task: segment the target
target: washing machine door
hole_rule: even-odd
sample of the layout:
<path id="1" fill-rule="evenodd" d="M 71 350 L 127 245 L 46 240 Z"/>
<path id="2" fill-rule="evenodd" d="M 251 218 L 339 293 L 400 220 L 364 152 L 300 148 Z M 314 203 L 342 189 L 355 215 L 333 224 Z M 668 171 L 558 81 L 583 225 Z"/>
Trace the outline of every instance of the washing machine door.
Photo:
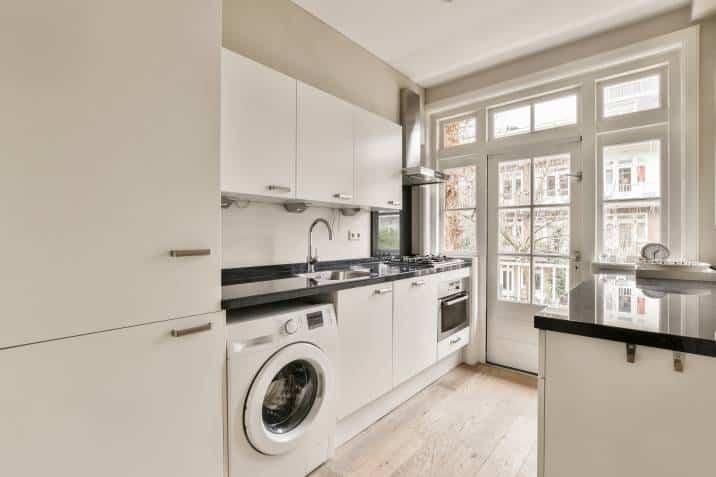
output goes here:
<path id="1" fill-rule="evenodd" d="M 256 376 L 248 394 L 244 411 L 244 425 L 247 437 L 253 447 L 261 453 L 269 455 L 280 455 L 290 451 L 300 444 L 302 437 L 316 426 L 325 425 L 320 412 L 326 403 L 327 397 L 331 395 L 332 377 L 328 359 L 321 349 L 310 343 L 300 342 L 286 346 L 274 354 L 264 365 Z"/>

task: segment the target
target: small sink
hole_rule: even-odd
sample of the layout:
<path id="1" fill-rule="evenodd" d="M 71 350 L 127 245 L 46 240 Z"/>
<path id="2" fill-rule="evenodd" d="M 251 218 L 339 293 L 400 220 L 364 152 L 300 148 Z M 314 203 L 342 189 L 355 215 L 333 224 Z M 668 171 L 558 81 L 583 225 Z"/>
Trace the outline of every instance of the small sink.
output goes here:
<path id="1" fill-rule="evenodd" d="M 318 282 L 335 281 L 342 281 L 369 278 L 372 276 L 371 272 L 367 270 L 329 270 L 310 273 L 298 274 L 296 276 L 313 280 Z"/>

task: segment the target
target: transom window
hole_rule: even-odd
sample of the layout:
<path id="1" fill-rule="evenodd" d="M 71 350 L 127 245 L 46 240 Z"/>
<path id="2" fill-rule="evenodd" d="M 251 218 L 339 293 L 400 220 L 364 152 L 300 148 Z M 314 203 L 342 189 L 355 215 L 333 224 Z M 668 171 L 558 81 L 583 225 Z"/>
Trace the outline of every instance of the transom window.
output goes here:
<path id="1" fill-rule="evenodd" d="M 474 143 L 477 136 L 477 121 L 474 115 L 443 121 L 442 125 L 442 147 L 443 149 Z"/>
<path id="2" fill-rule="evenodd" d="M 491 139 L 498 139 L 516 135 L 527 134 L 577 124 L 578 120 L 578 101 L 576 93 L 552 95 L 546 98 L 536 98 L 525 103 L 497 108 L 490 111 L 490 117 Z"/>

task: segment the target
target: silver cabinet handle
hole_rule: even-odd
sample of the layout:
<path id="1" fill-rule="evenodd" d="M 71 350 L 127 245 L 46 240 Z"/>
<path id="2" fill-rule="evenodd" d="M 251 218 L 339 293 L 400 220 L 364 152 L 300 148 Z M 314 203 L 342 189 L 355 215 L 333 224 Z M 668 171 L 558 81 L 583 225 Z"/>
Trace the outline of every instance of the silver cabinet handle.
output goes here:
<path id="1" fill-rule="evenodd" d="M 443 305 L 449 306 L 462 302 L 469 300 L 467 295 L 462 297 L 461 297 L 451 300 L 442 303 L 445 304 Z"/>
<path id="2" fill-rule="evenodd" d="M 211 249 L 177 249 L 168 251 L 171 257 L 182 257 L 203 256 L 207 256 L 211 254 Z"/>
<path id="3" fill-rule="evenodd" d="M 334 193 L 334 198 L 336 198 L 342 200 L 349 200 L 353 199 L 353 195 L 347 194 L 336 193 L 335 195 Z"/>
<path id="4" fill-rule="evenodd" d="M 412 286 L 421 286 L 425 285 L 426 282 L 423 280 L 420 280 L 412 282 Z"/>
<path id="5" fill-rule="evenodd" d="M 267 187 L 269 191 L 278 192 L 289 193 L 291 192 L 291 188 L 286 186 L 274 185 L 268 185 Z"/>
<path id="6" fill-rule="evenodd" d="M 171 329 L 171 337 L 181 337 L 192 334 L 208 331 L 212 329 L 212 322 L 205 323 L 207 324 L 194 327 L 183 329 Z"/>
<path id="7" fill-rule="evenodd" d="M 394 206 L 401 206 L 401 202 L 399 201 L 391 200 L 387 202 L 389 203 L 387 204 Z"/>
<path id="8" fill-rule="evenodd" d="M 378 289 L 374 290 L 374 294 L 377 295 L 381 295 L 390 293 L 394 292 L 392 288 L 384 288 L 382 289 Z"/>

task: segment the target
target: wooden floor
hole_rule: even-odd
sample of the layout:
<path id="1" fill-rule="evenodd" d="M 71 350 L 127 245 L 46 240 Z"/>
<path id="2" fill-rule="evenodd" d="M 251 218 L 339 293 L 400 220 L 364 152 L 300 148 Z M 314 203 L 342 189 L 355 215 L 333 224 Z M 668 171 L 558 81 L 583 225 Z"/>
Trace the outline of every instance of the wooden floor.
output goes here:
<path id="1" fill-rule="evenodd" d="M 473 367 L 462 365 L 443 377 L 338 449 L 333 459 L 312 473 L 310 477 L 362 476 L 377 477 L 397 476 L 454 477 L 536 477 L 537 469 L 537 378 L 489 366 Z"/>

